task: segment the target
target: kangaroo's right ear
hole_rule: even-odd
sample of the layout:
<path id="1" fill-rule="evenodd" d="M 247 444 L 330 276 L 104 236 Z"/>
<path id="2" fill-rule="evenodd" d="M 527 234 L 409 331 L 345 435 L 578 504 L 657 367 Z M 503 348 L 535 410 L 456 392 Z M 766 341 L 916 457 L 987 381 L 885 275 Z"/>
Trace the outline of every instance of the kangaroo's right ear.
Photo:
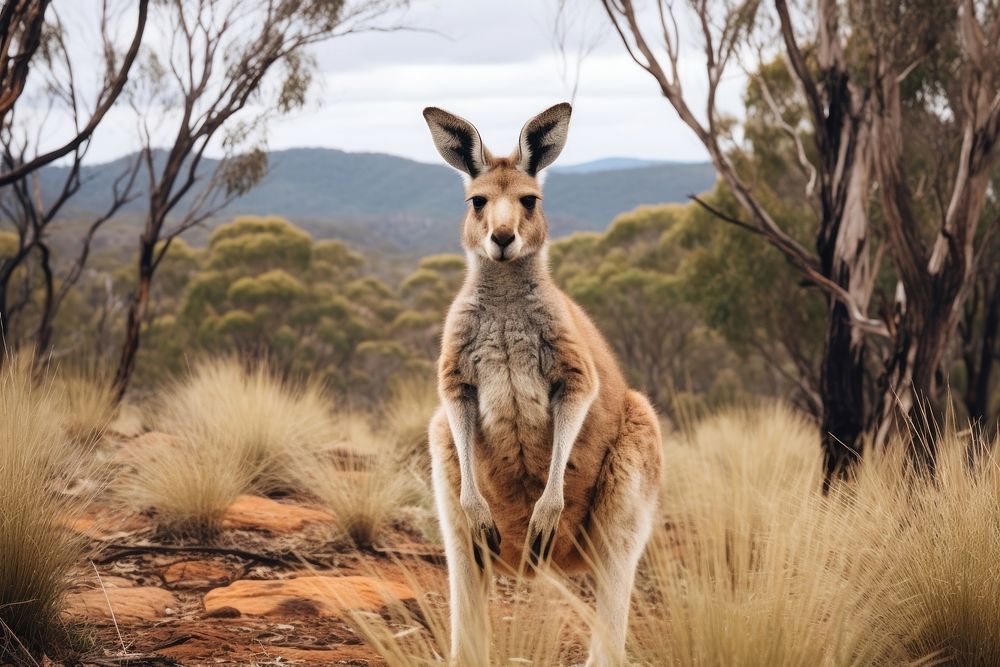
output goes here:
<path id="1" fill-rule="evenodd" d="M 423 115 L 430 129 L 436 148 L 447 163 L 473 178 L 486 171 L 485 151 L 478 131 L 471 123 L 462 118 L 435 107 L 429 107 L 423 110 Z"/>

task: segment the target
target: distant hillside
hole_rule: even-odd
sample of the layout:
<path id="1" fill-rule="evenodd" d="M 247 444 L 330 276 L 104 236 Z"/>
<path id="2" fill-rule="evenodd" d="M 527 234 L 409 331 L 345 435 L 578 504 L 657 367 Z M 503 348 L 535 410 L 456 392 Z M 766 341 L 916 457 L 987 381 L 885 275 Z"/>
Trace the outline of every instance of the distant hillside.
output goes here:
<path id="1" fill-rule="evenodd" d="M 391 250 L 411 255 L 457 249 L 457 225 L 464 211 L 462 183 L 458 175 L 447 166 L 427 164 L 385 154 L 351 153 L 329 149 L 293 149 L 271 153 L 269 173 L 260 185 L 225 209 L 224 217 L 240 214 L 281 215 L 301 225 L 319 237 L 339 236 L 367 248 Z M 610 169 L 550 173 L 544 187 L 546 211 L 555 237 L 582 230 L 604 230 L 615 215 L 641 204 L 685 201 L 687 194 L 707 191 L 714 183 L 714 171 L 709 163 L 683 164 L 671 163 Z M 74 213 L 103 210 L 114 179 L 123 170 L 123 160 L 84 169 L 87 182 L 73 202 Z M 53 192 L 61 167 L 50 167 L 43 172 L 43 194 Z M 125 210 L 127 219 L 144 211 L 142 197 Z M 206 173 L 215 166 L 208 160 Z"/>
<path id="2" fill-rule="evenodd" d="M 585 173 L 649 167 L 667 164 L 678 164 L 667 161 L 646 160 L 634 158 L 618 157 L 609 157 L 572 165 L 555 165 L 551 168 L 553 172 L 568 173 Z"/>

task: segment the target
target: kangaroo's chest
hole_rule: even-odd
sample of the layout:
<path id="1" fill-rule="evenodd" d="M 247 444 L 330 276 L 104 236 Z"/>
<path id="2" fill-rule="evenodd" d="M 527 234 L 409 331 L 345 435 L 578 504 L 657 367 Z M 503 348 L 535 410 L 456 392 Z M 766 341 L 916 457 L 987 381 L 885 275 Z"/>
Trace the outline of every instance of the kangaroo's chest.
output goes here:
<path id="1" fill-rule="evenodd" d="M 471 331 L 465 367 L 470 370 L 477 390 L 480 427 L 487 440 L 499 445 L 506 442 L 522 447 L 544 438 L 549 431 L 551 374 L 554 358 L 552 341 L 555 337 L 555 323 L 552 313 L 541 303 L 529 297 L 510 301 L 480 303 L 475 330 Z"/>

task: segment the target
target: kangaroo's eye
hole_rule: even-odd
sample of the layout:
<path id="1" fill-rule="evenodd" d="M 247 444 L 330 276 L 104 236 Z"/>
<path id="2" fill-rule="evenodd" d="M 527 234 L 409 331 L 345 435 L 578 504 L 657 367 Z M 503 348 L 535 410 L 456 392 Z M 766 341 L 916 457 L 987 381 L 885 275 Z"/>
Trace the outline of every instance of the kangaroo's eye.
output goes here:
<path id="1" fill-rule="evenodd" d="M 486 205 L 487 201 L 486 197 L 480 196 L 472 196 L 471 201 L 473 206 L 476 211 L 480 211 Z"/>
<path id="2" fill-rule="evenodd" d="M 538 198 L 533 195 L 528 195 L 520 198 L 520 202 L 521 202 L 525 209 L 529 210 L 529 211 L 534 209 Z"/>

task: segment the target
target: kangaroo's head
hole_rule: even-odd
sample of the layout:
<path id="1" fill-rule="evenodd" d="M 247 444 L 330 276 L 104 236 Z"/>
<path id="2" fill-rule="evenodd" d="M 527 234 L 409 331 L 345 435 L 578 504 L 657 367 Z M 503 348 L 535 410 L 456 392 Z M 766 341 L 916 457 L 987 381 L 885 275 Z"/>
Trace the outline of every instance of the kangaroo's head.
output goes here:
<path id="1" fill-rule="evenodd" d="M 531 119 L 523 126 L 517 146 L 509 157 L 495 157 L 484 147 L 477 129 L 468 121 L 438 108 L 430 107 L 423 112 L 438 150 L 447 163 L 467 175 L 466 201 L 469 205 L 463 224 L 462 243 L 467 250 L 489 260 L 505 262 L 536 253 L 544 246 L 548 233 L 548 225 L 541 206 L 541 186 L 537 174 L 558 157 L 566 141 L 571 111 L 570 103 L 561 103 L 550 108 Z"/>

